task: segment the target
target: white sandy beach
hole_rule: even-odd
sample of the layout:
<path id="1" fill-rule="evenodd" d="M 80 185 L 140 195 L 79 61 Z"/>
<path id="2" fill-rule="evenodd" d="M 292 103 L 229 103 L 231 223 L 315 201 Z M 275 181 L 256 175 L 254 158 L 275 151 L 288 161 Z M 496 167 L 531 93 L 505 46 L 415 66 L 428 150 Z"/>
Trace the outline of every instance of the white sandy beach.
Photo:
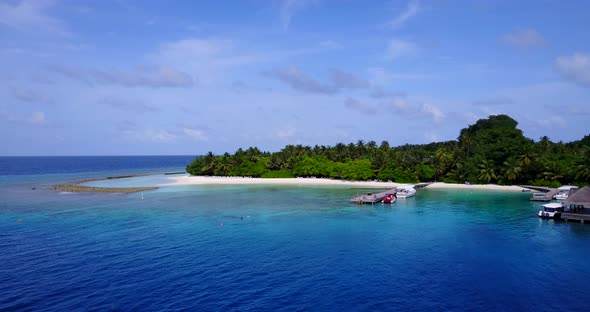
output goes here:
<path id="1" fill-rule="evenodd" d="M 319 186 L 323 185 L 328 186 L 347 186 L 363 188 L 392 188 L 400 185 L 400 183 L 388 182 L 364 181 L 350 181 L 319 178 L 292 178 L 270 179 L 239 177 L 217 177 L 195 176 L 176 176 L 167 178 L 171 182 L 159 185 L 161 186 L 200 185 L 310 185 Z M 491 184 L 481 185 L 452 184 L 437 182 L 429 185 L 427 188 L 434 189 L 460 189 L 483 190 L 511 191 L 520 192 L 523 188 L 516 186 L 504 186 Z"/>
<path id="2" fill-rule="evenodd" d="M 237 177 L 220 177 L 198 176 L 177 176 L 169 178 L 170 183 L 163 184 L 159 186 L 195 185 L 312 185 L 343 186 L 350 186 L 372 188 L 392 188 L 400 185 L 399 183 L 387 182 L 361 181 L 353 181 L 337 180 L 321 178 L 287 178 L 267 179 L 259 178 Z"/>
<path id="3" fill-rule="evenodd" d="M 476 184 L 466 185 L 468 184 L 452 184 L 441 182 L 436 182 L 431 184 L 426 188 L 435 189 L 459 189 L 482 190 L 487 190 L 508 191 L 521 192 L 524 188 L 517 186 L 513 186 L 515 185 L 510 186 L 491 184 L 484 184 L 480 185 Z"/>

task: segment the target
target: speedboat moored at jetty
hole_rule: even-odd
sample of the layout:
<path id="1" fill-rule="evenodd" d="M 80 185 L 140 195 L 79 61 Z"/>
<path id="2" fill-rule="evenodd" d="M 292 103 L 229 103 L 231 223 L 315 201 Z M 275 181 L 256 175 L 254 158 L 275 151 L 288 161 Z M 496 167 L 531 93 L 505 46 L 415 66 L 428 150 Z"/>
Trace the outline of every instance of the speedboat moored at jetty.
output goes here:
<path id="1" fill-rule="evenodd" d="M 567 198 L 573 190 L 577 190 L 578 188 L 577 186 L 565 185 L 567 186 L 562 186 L 558 188 L 558 192 L 559 191 L 556 195 L 553 196 L 554 199 L 559 200 L 563 200 L 567 199 Z"/>
<path id="2" fill-rule="evenodd" d="M 416 190 L 414 187 L 414 185 L 401 185 L 397 187 L 396 197 L 398 198 L 402 198 L 402 199 L 411 197 L 415 195 L 416 191 Z"/>
<path id="3" fill-rule="evenodd" d="M 542 205 L 542 210 L 539 211 L 538 216 L 542 218 L 556 219 L 560 219 L 561 215 L 564 211 L 564 209 L 563 204 L 559 203 L 550 203 Z"/>

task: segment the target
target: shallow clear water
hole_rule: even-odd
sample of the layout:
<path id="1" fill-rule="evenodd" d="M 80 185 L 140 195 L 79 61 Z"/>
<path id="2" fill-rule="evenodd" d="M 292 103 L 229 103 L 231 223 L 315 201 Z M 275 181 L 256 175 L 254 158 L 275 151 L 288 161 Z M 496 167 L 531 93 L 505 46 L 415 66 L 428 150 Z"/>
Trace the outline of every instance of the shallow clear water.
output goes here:
<path id="1" fill-rule="evenodd" d="M 588 306 L 590 270 L 586 262 L 590 257 L 590 225 L 539 220 L 535 215 L 539 206 L 528 201 L 530 194 L 476 191 L 420 190 L 415 198 L 399 200 L 393 205 L 357 206 L 347 201 L 361 190 L 347 188 L 267 186 L 187 186 L 163 188 L 142 194 L 62 194 L 43 189 L 31 190 L 25 183 L 2 185 L 0 191 L 0 310 L 163 310 L 465 310 L 586 310 Z"/>

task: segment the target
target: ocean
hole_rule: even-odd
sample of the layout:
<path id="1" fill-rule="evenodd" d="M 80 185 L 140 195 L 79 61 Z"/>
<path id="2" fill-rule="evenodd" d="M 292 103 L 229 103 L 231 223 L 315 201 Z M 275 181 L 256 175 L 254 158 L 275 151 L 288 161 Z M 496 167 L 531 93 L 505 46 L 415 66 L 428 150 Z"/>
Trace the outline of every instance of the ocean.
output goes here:
<path id="1" fill-rule="evenodd" d="M 347 202 L 352 197 L 367 190 L 347 187 L 250 185 L 246 186 L 189 186 L 167 187 L 141 194 L 76 194 L 55 192 L 47 188 L 51 184 L 96 177 L 148 172 L 158 179 L 167 179 L 161 173 L 181 170 L 193 158 L 186 156 L 56 158 L 0 157 L 0 311 L 155 310 L 224 311 L 288 311 L 301 310 L 324 311 L 475 311 L 588 310 L 590 268 L 586 262 L 590 257 L 590 225 L 539 220 L 536 216 L 540 204 L 528 201 L 531 194 L 457 190 L 419 190 L 415 197 L 388 205 L 360 206 Z"/>

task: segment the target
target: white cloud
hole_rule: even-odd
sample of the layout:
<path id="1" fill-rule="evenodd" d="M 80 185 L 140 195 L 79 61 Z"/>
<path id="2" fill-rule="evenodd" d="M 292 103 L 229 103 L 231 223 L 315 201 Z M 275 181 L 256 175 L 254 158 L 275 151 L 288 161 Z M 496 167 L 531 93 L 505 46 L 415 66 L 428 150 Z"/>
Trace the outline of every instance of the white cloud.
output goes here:
<path id="1" fill-rule="evenodd" d="M 388 101 L 388 105 L 395 110 L 402 113 L 409 112 L 410 110 L 410 106 L 405 96 L 394 96 Z"/>
<path id="2" fill-rule="evenodd" d="M 392 28 L 396 29 L 401 27 L 410 19 L 419 13 L 420 9 L 420 6 L 418 1 L 416 0 L 412 0 L 408 2 L 407 6 L 403 12 L 402 12 L 389 22 L 389 24 Z"/>
<path id="3" fill-rule="evenodd" d="M 370 85 L 368 81 L 353 74 L 336 69 L 330 69 L 330 80 L 327 82 L 323 82 L 307 75 L 294 66 L 291 66 L 283 69 L 277 69 L 263 73 L 264 75 L 278 80 L 288 85 L 292 88 L 303 92 L 323 94 L 333 94 L 343 90 L 365 89 L 369 87 Z"/>
<path id="4" fill-rule="evenodd" d="M 233 81 L 237 78 L 232 75 L 232 71 L 253 65 L 268 63 L 280 63 L 290 58 L 305 55 L 321 53 L 337 47 L 338 43 L 332 41 L 316 44 L 311 47 L 297 49 L 274 50 L 264 49 L 252 50 L 243 42 L 228 39 L 210 38 L 188 38 L 163 44 L 154 52 L 147 55 L 147 60 L 154 64 L 163 64 L 170 67 L 181 69 L 194 77 L 202 84 L 206 85 L 219 84 L 227 85 L 228 81 Z"/>
<path id="5" fill-rule="evenodd" d="M 284 69 L 278 69 L 263 73 L 267 76 L 274 78 L 283 82 L 287 84 L 292 88 L 300 91 L 312 93 L 328 94 L 332 94 L 336 92 L 336 89 L 330 85 L 317 80 L 309 76 L 302 72 L 295 66 L 291 66 Z"/>
<path id="6" fill-rule="evenodd" d="M 197 59 L 208 58 L 216 56 L 233 47 L 233 43 L 228 40 L 204 39 L 198 39 L 193 38 L 189 39 L 185 39 L 167 43 L 161 45 L 157 55 L 160 59 L 171 60 L 181 57 L 183 59 L 190 55 Z"/>
<path id="7" fill-rule="evenodd" d="M 369 83 L 368 81 L 353 74 L 336 69 L 330 69 L 330 76 L 332 84 L 335 89 L 363 89 L 369 87 Z"/>
<path id="8" fill-rule="evenodd" d="M 18 124 L 31 126 L 46 126 L 48 123 L 44 112 L 38 111 L 34 111 L 28 115 L 24 115 L 14 114 L 4 109 L 0 110 L 0 120 L 3 121 Z"/>
<path id="9" fill-rule="evenodd" d="M 192 87 L 194 83 L 192 77 L 185 73 L 166 66 L 144 66 L 129 70 L 115 70 L 107 71 L 97 70 L 92 72 L 91 74 L 98 83 L 109 84 L 115 84 L 127 87 L 149 87 L 153 88 L 170 87 Z"/>
<path id="10" fill-rule="evenodd" d="M 291 21 L 293 17 L 297 12 L 302 10 L 310 6 L 318 3 L 318 0 L 282 0 L 280 8 L 280 18 L 283 29 L 288 29 Z"/>
<path id="11" fill-rule="evenodd" d="M 146 129 L 144 130 L 126 130 L 122 131 L 123 137 L 129 140 L 136 141 L 144 142 L 165 143 L 170 142 L 176 139 L 178 136 L 166 130 L 160 129 Z"/>
<path id="12" fill-rule="evenodd" d="M 517 29 L 510 33 L 506 34 L 499 39 L 503 42 L 517 48 L 528 48 L 538 46 L 544 42 L 543 38 L 536 30 L 532 29 Z"/>
<path id="13" fill-rule="evenodd" d="M 62 21 L 49 15 L 47 11 L 54 5 L 55 1 L 45 0 L 24 0 L 15 2 L 0 2 L 0 24 L 19 31 L 52 33 L 62 35 L 68 35 L 69 33 Z"/>
<path id="14" fill-rule="evenodd" d="M 261 57 L 243 52 L 244 48 L 238 48 L 234 42 L 230 40 L 190 38 L 162 44 L 157 51 L 148 55 L 147 58 L 150 62 L 158 64 L 164 64 L 176 68 L 180 68 L 192 75 L 197 77 L 198 81 L 206 84 L 210 84 L 218 80 L 226 74 L 228 70 L 237 66 L 250 64 L 261 61 Z"/>
<path id="15" fill-rule="evenodd" d="M 441 120 L 445 118 L 445 114 L 437 107 L 433 105 L 429 104 L 421 104 L 420 109 L 421 113 L 428 115 L 436 122 L 440 122 Z"/>
<path id="16" fill-rule="evenodd" d="M 129 69 L 115 69 L 105 70 L 91 69 L 63 66 L 53 66 L 49 69 L 69 78 L 82 81 L 89 84 L 119 85 L 126 87 L 139 87 L 160 88 L 173 87 L 188 88 L 194 85 L 193 78 L 188 74 L 168 66 L 141 66 Z"/>
<path id="17" fill-rule="evenodd" d="M 560 56 L 556 61 L 556 65 L 558 70 L 562 75 L 565 78 L 585 87 L 590 87 L 590 54 L 577 53 L 567 56 Z"/>
<path id="18" fill-rule="evenodd" d="M 37 125 L 37 126 L 46 124 L 45 112 L 36 111 L 32 113 L 31 116 L 27 118 L 27 122 L 33 125 Z"/>
<path id="19" fill-rule="evenodd" d="M 439 122 L 443 120 L 446 116 L 437 106 L 431 104 L 425 103 L 411 103 L 406 96 L 393 96 L 387 100 L 384 104 L 384 108 L 391 110 L 393 113 L 405 116 L 419 118 L 427 118 L 431 119 L 435 122 Z"/>
<path id="20" fill-rule="evenodd" d="M 394 39 L 389 42 L 386 53 L 386 57 L 389 59 L 395 59 L 401 57 L 414 55 L 419 50 L 416 44 L 410 41 L 402 40 L 398 39 Z"/>
<path id="21" fill-rule="evenodd" d="M 183 128 L 183 130 L 184 134 L 194 140 L 199 141 L 206 141 L 208 140 L 208 136 L 206 134 L 204 130 L 191 128 Z"/>

